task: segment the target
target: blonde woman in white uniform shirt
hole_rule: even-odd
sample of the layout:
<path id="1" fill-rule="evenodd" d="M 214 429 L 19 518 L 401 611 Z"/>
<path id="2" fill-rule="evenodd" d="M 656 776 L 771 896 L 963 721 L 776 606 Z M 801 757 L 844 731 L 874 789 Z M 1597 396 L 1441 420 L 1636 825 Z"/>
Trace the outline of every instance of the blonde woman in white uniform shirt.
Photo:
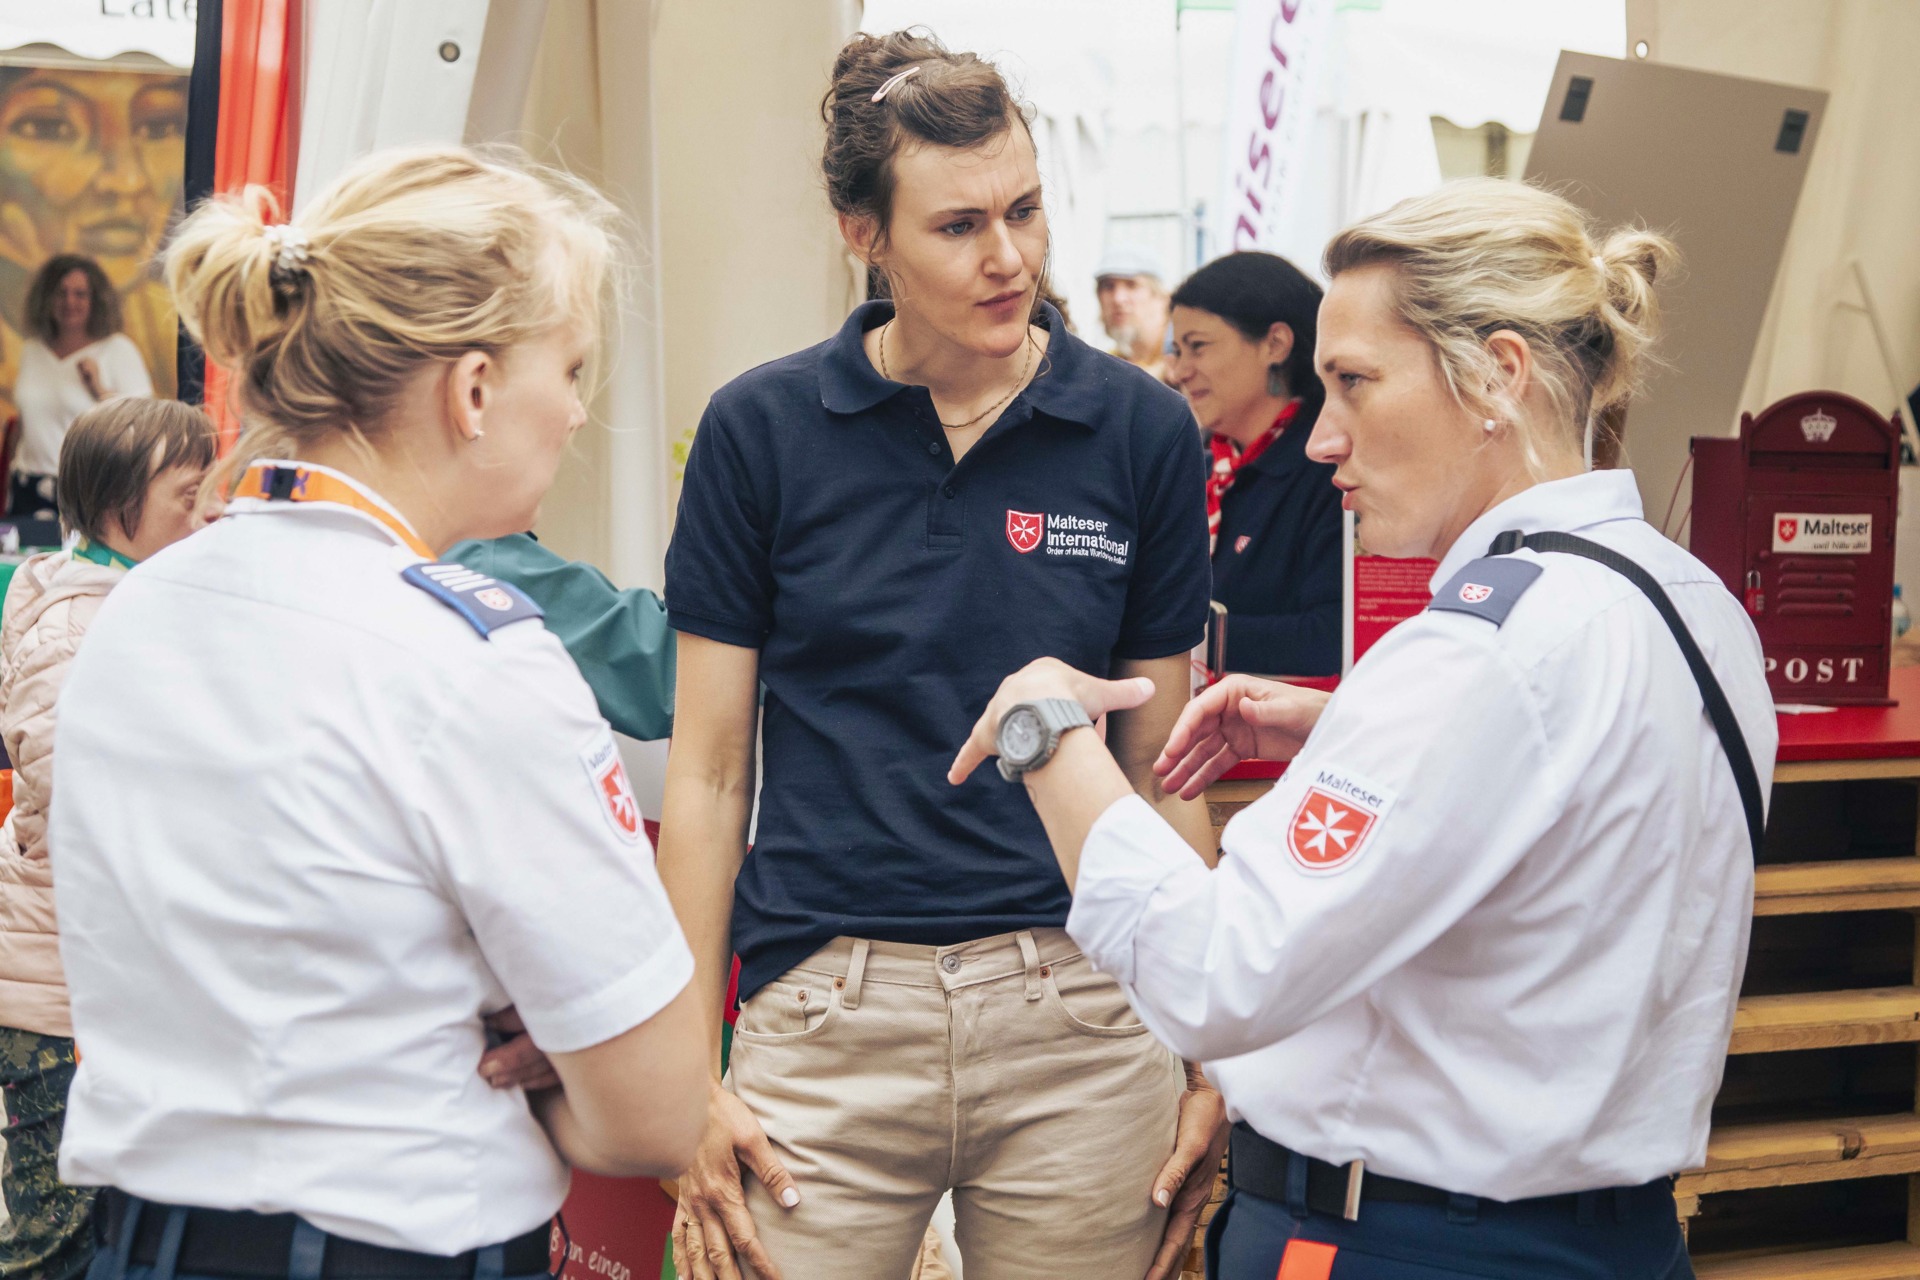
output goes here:
<path id="1" fill-rule="evenodd" d="M 60 1164 L 63 1180 L 112 1187 L 94 1280 L 220 1276 L 509 1277 L 547 1272 L 547 1223 L 566 1194 L 569 1163 L 611 1174 L 671 1173 L 690 1161 L 704 1122 L 707 1022 L 688 988 L 693 961 L 659 883 L 612 735 L 578 672 L 531 602 L 508 586 L 435 560 L 437 548 L 530 528 L 571 435 L 586 420 L 578 390 L 613 252 L 606 202 L 577 183 L 455 150 L 377 154 L 342 177 L 292 226 L 263 226 L 258 203 L 204 205 L 179 230 L 167 267 L 182 318 L 233 379 L 254 436 L 226 520 L 139 566 L 102 611 L 64 689 L 50 844 L 80 1054 Z M 487 1033 L 511 1006 L 531 1037 L 522 1078 L 556 1077 L 557 1088 L 496 1090 L 480 1074 Z"/>
<path id="2" fill-rule="evenodd" d="M 1137 701 L 1146 691 L 1043 662 L 1009 677 L 953 767 L 960 778 L 993 753 L 1028 786 L 1075 896 L 1067 929 L 1171 1048 L 1206 1063 L 1235 1120 L 1232 1196 L 1209 1232 L 1209 1274 L 1233 1280 L 1413 1280 L 1428 1277 L 1689 1277 L 1669 1176 L 1701 1162 L 1745 959 L 1755 839 L 1778 738 L 1754 628 L 1714 575 L 1644 521 L 1631 473 L 1587 471 L 1582 427 L 1626 398 L 1652 329 L 1654 280 L 1672 249 L 1642 231 L 1596 239 L 1565 200 L 1517 183 L 1457 183 L 1346 230 L 1329 246 L 1317 359 L 1329 395 L 1307 453 L 1330 463 L 1375 552 L 1439 558 L 1433 609 L 1396 627 L 1329 696 L 1235 676 L 1195 699 L 1156 766 L 1168 788 L 1193 796 L 1239 758 L 1293 758 L 1284 778 L 1225 827 L 1220 867 L 1210 872 L 1128 787 L 1097 736 L 1063 727 Z M 1642 567 L 1703 656 L 1701 681 L 1649 593 L 1616 566 L 1513 544 L 1548 532 L 1571 534 Z M 1724 711 L 1725 740 L 1703 706 Z"/>

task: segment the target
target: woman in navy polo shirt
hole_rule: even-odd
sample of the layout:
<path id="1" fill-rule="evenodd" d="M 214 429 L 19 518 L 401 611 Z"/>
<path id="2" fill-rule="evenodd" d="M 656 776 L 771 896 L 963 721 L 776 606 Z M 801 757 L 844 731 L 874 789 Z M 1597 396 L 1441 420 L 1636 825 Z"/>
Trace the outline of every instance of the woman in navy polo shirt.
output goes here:
<path id="1" fill-rule="evenodd" d="M 1340 666 L 1343 520 L 1332 466 L 1310 460 L 1304 451 L 1325 395 L 1313 364 L 1321 289 L 1285 259 L 1265 252 L 1239 252 L 1222 257 L 1196 271 L 1172 296 L 1175 349 L 1168 380 L 1186 396 L 1206 434 L 1208 454 L 1208 512 L 1212 539 L 1213 599 L 1227 608 L 1225 665 L 1234 671 L 1313 676 L 1337 674 Z"/>
<path id="2" fill-rule="evenodd" d="M 675 738 L 666 787 L 660 867 L 716 1006 L 737 952 L 742 1003 L 727 1080 L 714 1088 L 708 1142 L 681 1182 L 674 1241 L 683 1276 L 906 1276 L 940 1196 L 953 1191 L 959 1244 L 970 1280 L 1023 1276 L 1119 1280 L 1175 1274 L 1212 1181 L 1223 1117 L 1216 1094 L 1152 1038 L 1064 934 L 1069 893 L 1030 805 L 996 778 L 948 788 L 947 759 L 1006 671 L 1045 654 L 1113 676 L 1152 676 L 1160 693 L 1107 725 L 1107 739 L 1144 796 L 1210 857 L 1214 842 L 1204 808 L 1165 796 L 1150 766 L 1188 697 L 1187 653 L 1203 634 L 1208 586 L 1203 470 L 1186 406 L 1152 378 L 1079 342 L 1040 296 L 1048 239 L 1034 147 L 1021 110 L 992 65 L 919 36 L 856 37 L 840 54 L 827 100 L 826 183 L 848 245 L 882 277 L 892 298 L 859 306 L 834 339 L 741 376 L 712 397 L 691 452 L 666 575 L 670 622 L 680 637 Z M 764 772 L 749 856 L 757 732 Z"/>

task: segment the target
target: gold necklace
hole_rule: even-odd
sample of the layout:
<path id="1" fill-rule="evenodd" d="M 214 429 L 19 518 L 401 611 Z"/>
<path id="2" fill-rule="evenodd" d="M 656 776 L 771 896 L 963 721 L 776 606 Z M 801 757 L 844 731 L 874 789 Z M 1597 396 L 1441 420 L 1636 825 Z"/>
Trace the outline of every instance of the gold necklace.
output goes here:
<path id="1" fill-rule="evenodd" d="M 1007 405 L 1024 386 L 1032 369 L 1037 346 L 1034 342 L 1029 328 L 1026 336 L 1027 358 L 1021 375 L 1004 397 L 974 418 L 960 424 L 939 423 L 945 430 L 963 430 L 973 426 Z M 884 379 L 892 381 L 886 357 L 886 338 L 893 322 L 889 320 L 882 328 L 879 339 L 880 370 Z"/>

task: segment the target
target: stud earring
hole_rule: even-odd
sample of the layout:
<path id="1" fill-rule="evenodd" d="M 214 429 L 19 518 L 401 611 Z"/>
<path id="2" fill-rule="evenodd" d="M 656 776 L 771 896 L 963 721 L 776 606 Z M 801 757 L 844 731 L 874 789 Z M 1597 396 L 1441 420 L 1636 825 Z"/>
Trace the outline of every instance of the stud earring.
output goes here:
<path id="1" fill-rule="evenodd" d="M 484 435 L 483 429 L 476 429 L 469 438 L 469 443 L 477 443 Z M 1488 429 L 1491 430 L 1491 425 Z"/>
<path id="2" fill-rule="evenodd" d="M 1497 421 L 1488 417 L 1483 424 L 1483 430 L 1490 435 L 1494 433 L 1497 429 Z"/>

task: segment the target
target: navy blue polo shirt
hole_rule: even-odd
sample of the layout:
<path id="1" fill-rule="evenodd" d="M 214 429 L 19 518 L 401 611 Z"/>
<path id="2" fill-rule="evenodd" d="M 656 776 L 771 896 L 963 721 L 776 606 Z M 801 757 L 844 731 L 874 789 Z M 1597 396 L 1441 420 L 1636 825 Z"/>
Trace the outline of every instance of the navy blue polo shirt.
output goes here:
<path id="1" fill-rule="evenodd" d="M 1238 472 L 1221 505 L 1221 525 L 1212 560 L 1213 597 L 1228 608 L 1226 665 L 1229 670 L 1279 675 L 1320 676 L 1339 674 L 1343 600 L 1341 538 L 1344 524 L 1339 492 L 1332 483 L 1333 465 L 1311 462 L 1304 453 L 1314 420 L 1304 413 L 1261 455 Z"/>
<path id="2" fill-rule="evenodd" d="M 1203 637 L 1209 590 L 1203 466 L 1185 402 L 1150 376 L 1079 341 L 1047 307 L 1050 344 L 1032 381 L 957 465 L 926 389 L 883 380 L 864 353 L 861 335 L 891 317 L 890 303 L 868 302 L 827 342 L 744 374 L 713 396 L 692 446 L 665 571 L 669 621 L 676 630 L 759 651 L 764 697 L 760 807 L 754 845 L 736 882 L 733 935 L 744 999 L 838 935 L 940 946 L 1066 920 L 1070 897 L 1031 802 L 989 766 L 957 789 L 945 781 L 946 768 L 1003 677 L 1043 655 L 1104 676 L 1115 661 L 1183 654 Z"/>

